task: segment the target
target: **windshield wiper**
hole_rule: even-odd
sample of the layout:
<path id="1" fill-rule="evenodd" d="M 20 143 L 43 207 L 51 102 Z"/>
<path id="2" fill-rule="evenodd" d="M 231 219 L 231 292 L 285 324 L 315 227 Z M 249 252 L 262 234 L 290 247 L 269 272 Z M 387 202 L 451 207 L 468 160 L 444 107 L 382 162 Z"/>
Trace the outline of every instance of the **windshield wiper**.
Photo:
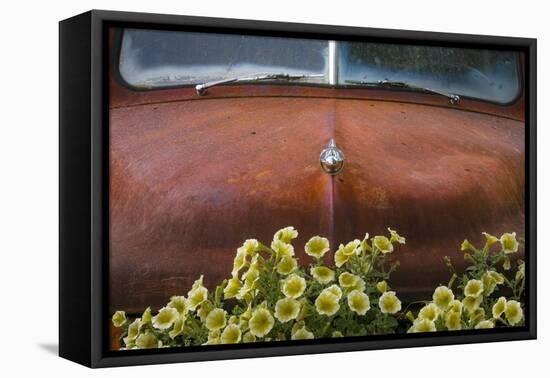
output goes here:
<path id="1" fill-rule="evenodd" d="M 410 84 L 406 82 L 386 80 L 373 81 L 345 80 L 346 83 L 361 85 L 368 87 L 380 88 L 401 89 L 408 89 L 422 91 L 440 95 L 448 98 L 451 104 L 456 105 L 460 104 L 460 96 L 456 94 L 435 90 L 425 87 L 417 86 Z"/>
<path id="2" fill-rule="evenodd" d="M 283 81 L 281 80 L 289 81 L 310 78 L 324 77 L 326 75 L 322 74 L 311 75 L 305 74 L 298 74 L 276 73 L 266 73 L 262 74 L 255 74 L 251 75 L 241 76 L 203 83 L 204 84 L 197 84 L 195 88 L 198 95 L 206 95 L 209 88 L 219 85 L 228 83 L 243 82 L 272 81 Z"/>

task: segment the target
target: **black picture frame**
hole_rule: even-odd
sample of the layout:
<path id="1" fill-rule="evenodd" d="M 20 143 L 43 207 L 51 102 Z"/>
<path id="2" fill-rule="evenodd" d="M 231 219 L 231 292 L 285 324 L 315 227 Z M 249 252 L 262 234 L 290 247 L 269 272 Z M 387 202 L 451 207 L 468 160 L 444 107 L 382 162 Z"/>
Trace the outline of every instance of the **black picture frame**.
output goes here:
<path id="1" fill-rule="evenodd" d="M 59 27 L 59 140 L 60 172 L 59 213 L 59 356 L 90 367 L 100 367 L 287 355 L 488 342 L 535 339 L 537 334 L 536 247 L 536 39 L 335 26 L 152 14 L 93 10 L 60 22 Z M 237 346 L 214 346 L 207 348 L 170 349 L 111 352 L 108 347 L 108 333 L 106 321 L 109 317 L 107 302 L 109 234 L 108 219 L 108 116 L 108 26 L 129 25 L 159 29 L 207 30 L 212 31 L 343 39 L 360 39 L 453 46 L 486 47 L 519 50 L 525 52 L 526 148 L 525 176 L 526 230 L 526 327 L 507 330 L 478 330 L 474 333 L 466 331 L 394 336 L 390 335 L 362 338 L 350 338 L 309 342 L 294 341 Z"/>

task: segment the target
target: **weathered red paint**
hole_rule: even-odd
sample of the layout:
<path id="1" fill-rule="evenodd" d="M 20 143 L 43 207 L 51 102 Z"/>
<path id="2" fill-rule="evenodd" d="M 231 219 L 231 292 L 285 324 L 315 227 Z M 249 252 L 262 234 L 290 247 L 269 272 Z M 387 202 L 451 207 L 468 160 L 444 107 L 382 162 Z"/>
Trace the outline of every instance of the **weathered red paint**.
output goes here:
<path id="1" fill-rule="evenodd" d="M 407 246 L 396 250 L 394 255 L 402 264 L 391 285 L 401 293 L 422 294 L 450 276 L 441 257 L 451 255 L 459 267 L 463 264 L 459 246 L 464 237 L 479 242 L 482 230 L 497 234 L 510 230 L 524 234 L 524 127 L 522 106 L 500 107 L 488 103 L 462 102 L 466 109 L 447 107 L 445 99 L 437 96 L 383 91 L 299 87 L 253 86 L 212 88 L 208 96 L 198 97 L 189 89 L 132 92 L 120 86 L 113 79 L 110 116 L 111 188 L 111 245 L 110 256 L 111 308 L 139 312 L 149 305 L 160 307 L 171 295 L 185 293 L 194 279 L 202 273 L 208 286 L 229 275 L 235 250 L 247 238 L 257 238 L 267 243 L 278 228 L 291 224 L 301 231 L 295 246 L 302 261 L 308 262 L 302 247 L 310 236 L 320 234 L 330 237 L 333 244 L 384 231 L 388 225 L 407 237 Z M 347 163 L 342 173 L 333 178 L 319 170 L 319 152 L 332 136 L 345 154 Z"/>

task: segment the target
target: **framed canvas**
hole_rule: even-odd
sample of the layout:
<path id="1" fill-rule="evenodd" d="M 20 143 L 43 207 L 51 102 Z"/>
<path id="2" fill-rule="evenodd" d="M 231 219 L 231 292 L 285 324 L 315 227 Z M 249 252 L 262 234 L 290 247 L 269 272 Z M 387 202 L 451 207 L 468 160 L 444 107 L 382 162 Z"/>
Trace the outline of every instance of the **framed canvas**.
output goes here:
<path id="1" fill-rule="evenodd" d="M 60 22 L 60 356 L 91 367 L 97 367 L 529 339 L 536 338 L 536 40 L 532 39 L 101 11 L 93 11 Z"/>

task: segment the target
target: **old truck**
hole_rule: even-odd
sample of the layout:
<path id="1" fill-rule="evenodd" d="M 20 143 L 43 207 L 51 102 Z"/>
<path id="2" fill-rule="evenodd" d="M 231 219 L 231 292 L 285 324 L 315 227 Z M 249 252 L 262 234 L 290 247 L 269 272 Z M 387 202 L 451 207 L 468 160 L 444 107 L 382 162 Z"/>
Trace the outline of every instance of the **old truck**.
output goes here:
<path id="1" fill-rule="evenodd" d="M 442 257 L 450 256 L 458 269 L 464 265 L 460 244 L 465 238 L 481 243 L 483 230 L 497 235 L 510 230 L 524 236 L 525 161 L 524 60 L 519 52 L 360 41 L 354 42 L 229 34 L 133 29 L 112 29 L 110 37 L 111 55 L 109 104 L 110 113 L 110 308 L 138 314 L 147 306 L 160 307 L 174 294 L 185 294 L 198 275 L 204 274 L 207 287 L 229 276 L 235 251 L 245 239 L 256 238 L 268 244 L 276 230 L 292 225 L 300 232 L 295 244 L 301 263 L 310 262 L 302 247 L 313 234 L 329 237 L 332 253 L 340 242 L 384 232 L 388 226 L 407 238 L 407 244 L 392 255 L 401 264 L 390 285 L 407 301 L 424 296 L 439 283 L 447 283 L 449 273 Z"/>

